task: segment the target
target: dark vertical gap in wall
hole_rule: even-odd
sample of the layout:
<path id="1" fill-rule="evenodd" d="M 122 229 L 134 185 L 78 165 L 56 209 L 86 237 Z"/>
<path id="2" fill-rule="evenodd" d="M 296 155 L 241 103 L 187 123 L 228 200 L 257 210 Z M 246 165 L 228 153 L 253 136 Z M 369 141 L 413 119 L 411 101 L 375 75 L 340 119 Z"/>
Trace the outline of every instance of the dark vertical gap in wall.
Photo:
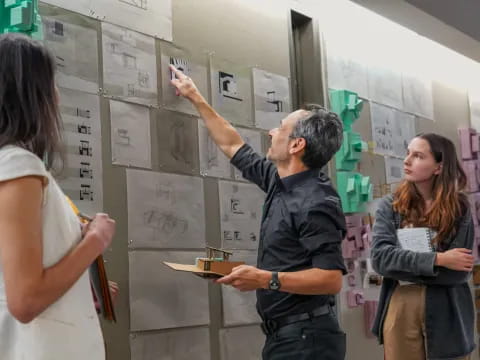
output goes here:
<path id="1" fill-rule="evenodd" d="M 290 14 L 290 53 L 291 73 L 292 105 L 293 109 L 297 109 L 302 105 L 306 103 L 315 103 L 325 105 L 324 96 L 322 86 L 321 57 L 319 35 L 318 29 L 310 17 L 304 15 L 291 9 Z"/>

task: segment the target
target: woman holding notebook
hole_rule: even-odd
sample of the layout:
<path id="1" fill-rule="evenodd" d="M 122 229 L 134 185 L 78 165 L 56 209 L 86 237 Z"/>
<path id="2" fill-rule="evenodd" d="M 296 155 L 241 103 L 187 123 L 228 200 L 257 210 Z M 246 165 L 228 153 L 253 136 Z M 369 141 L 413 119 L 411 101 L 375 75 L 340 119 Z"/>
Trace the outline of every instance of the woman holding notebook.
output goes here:
<path id="1" fill-rule="evenodd" d="M 384 276 L 377 315 L 372 330 L 384 347 L 386 360 L 463 359 L 469 359 L 474 347 L 474 325 L 475 317 L 472 297 L 468 284 L 474 261 L 472 250 L 474 239 L 474 229 L 467 196 L 463 191 L 466 184 L 466 177 L 457 158 L 453 142 L 437 134 L 423 134 L 416 137 L 410 142 L 404 163 L 405 177 L 393 195 L 383 198 L 379 205 L 373 230 L 372 265 L 377 272 Z"/>
<path id="2" fill-rule="evenodd" d="M 61 151 L 58 98 L 54 78 L 54 59 L 42 45 L 24 36 L 16 34 L 0 35 L 0 359 L 5 360 L 31 360 L 103 360 L 105 356 L 102 335 L 93 300 L 87 268 L 111 243 L 116 224 L 106 214 L 98 214 L 88 226 L 82 230 L 79 221 L 50 172 L 53 162 Z"/>

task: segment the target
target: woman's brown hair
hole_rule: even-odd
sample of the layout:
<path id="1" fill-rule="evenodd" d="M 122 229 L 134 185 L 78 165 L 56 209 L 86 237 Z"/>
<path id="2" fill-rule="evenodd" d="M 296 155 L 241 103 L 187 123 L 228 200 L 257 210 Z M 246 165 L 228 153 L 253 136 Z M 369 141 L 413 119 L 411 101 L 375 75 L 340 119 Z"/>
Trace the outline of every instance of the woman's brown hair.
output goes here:
<path id="1" fill-rule="evenodd" d="M 10 34 L 0 35 L 0 148 L 6 145 L 15 145 L 25 148 L 44 160 L 47 168 L 51 169 L 55 160 L 62 158 L 61 143 L 61 125 L 55 81 L 55 63 L 51 54 L 41 43 L 34 41 L 26 36 L 14 33 Z"/>
<path id="2" fill-rule="evenodd" d="M 450 236 L 455 234 L 459 219 L 463 217 L 468 207 L 468 200 L 463 191 L 466 185 L 466 176 L 456 155 L 455 145 L 448 139 L 438 134 L 428 133 L 419 135 L 416 137 L 425 140 L 429 143 L 432 155 L 437 163 L 442 163 L 442 168 L 440 173 L 434 176 L 432 187 L 432 204 L 428 212 L 425 208 L 425 203 L 414 183 L 404 180 L 395 191 L 393 205 L 394 210 L 402 215 L 402 225 L 412 224 L 416 226 L 426 226 L 438 231 L 434 241 L 441 248 L 443 243 L 448 240 Z"/>

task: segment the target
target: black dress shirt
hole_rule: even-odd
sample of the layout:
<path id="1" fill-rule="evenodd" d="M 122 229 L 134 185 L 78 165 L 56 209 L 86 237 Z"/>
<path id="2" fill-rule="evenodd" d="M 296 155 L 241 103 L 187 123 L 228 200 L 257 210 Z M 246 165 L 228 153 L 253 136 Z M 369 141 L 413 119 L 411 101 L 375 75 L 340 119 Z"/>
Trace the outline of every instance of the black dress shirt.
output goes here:
<path id="1" fill-rule="evenodd" d="M 346 272 L 341 250 L 341 242 L 346 233 L 346 225 L 340 199 L 327 177 L 318 169 L 309 170 L 280 179 L 274 164 L 256 153 L 249 145 L 245 144 L 237 152 L 230 162 L 241 171 L 244 178 L 256 184 L 267 194 L 263 210 L 258 253 L 257 268 L 265 270 L 283 272 L 292 272 L 315 268 Z M 257 310 L 263 319 L 270 319 L 308 312 L 331 301 L 332 295 L 301 295 L 278 291 L 259 289 L 257 293 Z"/>

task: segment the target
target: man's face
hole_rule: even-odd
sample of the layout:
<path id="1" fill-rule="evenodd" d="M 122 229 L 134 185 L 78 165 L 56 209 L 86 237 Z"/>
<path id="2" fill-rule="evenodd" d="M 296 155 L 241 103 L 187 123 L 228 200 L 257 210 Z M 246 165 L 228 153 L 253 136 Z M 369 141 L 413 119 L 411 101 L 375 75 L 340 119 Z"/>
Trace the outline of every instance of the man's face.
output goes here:
<path id="1" fill-rule="evenodd" d="M 290 136 L 298 120 L 306 116 L 310 112 L 303 110 L 298 110 L 291 113 L 285 118 L 281 121 L 280 126 L 269 131 L 269 135 L 271 139 L 271 145 L 269 149 L 267 154 L 267 158 L 271 161 L 275 163 L 286 161 L 290 158 L 291 154 L 290 150 L 291 146 L 291 142 L 295 139 L 291 139 Z"/>

